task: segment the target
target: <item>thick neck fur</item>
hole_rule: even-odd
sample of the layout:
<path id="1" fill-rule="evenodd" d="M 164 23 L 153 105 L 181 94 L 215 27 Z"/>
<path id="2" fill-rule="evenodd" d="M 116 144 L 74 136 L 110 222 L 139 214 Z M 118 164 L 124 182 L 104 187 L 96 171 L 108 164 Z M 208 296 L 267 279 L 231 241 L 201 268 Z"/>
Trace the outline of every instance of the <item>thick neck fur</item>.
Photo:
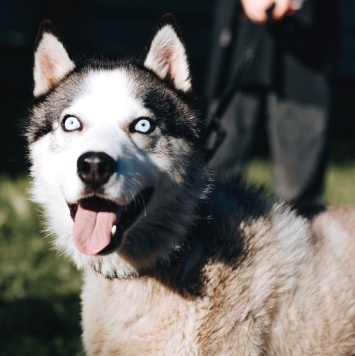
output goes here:
<path id="1" fill-rule="evenodd" d="M 209 183 L 207 188 L 208 192 L 197 207 L 197 211 L 190 228 L 180 249 L 173 252 L 168 261 L 159 262 L 155 267 L 147 272 L 141 273 L 139 278 L 152 278 L 172 290 L 186 297 L 203 296 L 203 266 L 212 258 L 220 258 L 222 262 L 236 264 L 238 257 L 242 256 L 247 246 L 237 230 L 240 223 L 248 213 L 248 200 L 256 201 L 259 197 L 258 191 L 246 190 L 245 187 L 231 186 L 227 184 Z M 253 209 L 256 218 L 266 214 L 271 207 L 272 199 L 267 203 L 261 199 L 258 205 L 258 210 Z M 225 216 L 231 216 L 229 221 Z"/>
<path id="2" fill-rule="evenodd" d="M 199 203 L 196 204 L 195 214 L 191 216 L 190 226 L 186 233 L 185 238 L 180 244 L 179 249 L 172 251 L 169 259 L 158 261 L 154 267 L 140 273 L 138 278 L 151 278 L 164 285 L 173 291 L 185 296 L 190 297 L 201 295 L 201 269 L 211 251 L 212 244 L 214 243 L 211 232 L 211 213 L 208 201 L 210 197 L 212 183 L 208 180 L 204 182 L 205 188 L 200 191 L 205 191 L 205 193 L 199 193 Z"/>

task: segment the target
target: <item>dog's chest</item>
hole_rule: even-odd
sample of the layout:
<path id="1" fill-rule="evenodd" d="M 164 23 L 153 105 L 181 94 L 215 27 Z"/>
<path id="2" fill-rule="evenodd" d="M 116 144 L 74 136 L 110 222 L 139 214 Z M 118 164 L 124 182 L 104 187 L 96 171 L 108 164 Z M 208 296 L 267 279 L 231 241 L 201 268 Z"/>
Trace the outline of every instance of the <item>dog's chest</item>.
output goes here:
<path id="1" fill-rule="evenodd" d="M 196 324 L 198 317 L 195 303 L 180 296 L 154 280 L 106 280 L 99 275 L 91 274 L 87 276 L 82 295 L 83 305 L 83 336 L 85 349 L 89 355 L 107 355 L 111 354 L 134 355 L 142 354 L 147 355 L 168 355 L 196 355 L 198 352 Z"/>

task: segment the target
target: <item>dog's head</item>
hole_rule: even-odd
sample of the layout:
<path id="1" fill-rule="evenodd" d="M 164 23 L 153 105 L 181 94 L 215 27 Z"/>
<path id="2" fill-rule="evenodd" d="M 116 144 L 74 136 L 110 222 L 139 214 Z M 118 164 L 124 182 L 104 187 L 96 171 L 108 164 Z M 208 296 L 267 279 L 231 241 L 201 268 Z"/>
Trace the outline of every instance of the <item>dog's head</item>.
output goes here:
<path id="1" fill-rule="evenodd" d="M 56 235 L 55 243 L 58 249 L 70 256 L 79 268 L 92 268 L 107 276 L 124 276 L 138 273 L 169 257 L 172 251 L 179 248 L 193 218 L 197 200 L 202 196 L 203 158 L 200 149 L 201 124 L 190 104 L 191 81 L 185 50 L 172 19 L 168 17 L 160 25 L 152 41 L 145 59 L 141 61 L 124 60 L 116 62 L 90 60 L 79 64 L 72 60 L 49 22 L 44 22 L 40 28 L 35 53 L 34 78 L 34 92 L 35 100 L 27 132 L 32 165 L 33 199 L 43 206 L 50 231 Z"/>

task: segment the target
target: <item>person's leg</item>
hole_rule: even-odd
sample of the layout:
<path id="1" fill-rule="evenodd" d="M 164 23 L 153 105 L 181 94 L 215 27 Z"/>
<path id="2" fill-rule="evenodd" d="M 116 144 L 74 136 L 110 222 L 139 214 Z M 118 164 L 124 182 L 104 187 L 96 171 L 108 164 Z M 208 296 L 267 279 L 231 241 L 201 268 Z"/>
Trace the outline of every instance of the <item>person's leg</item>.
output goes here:
<path id="1" fill-rule="evenodd" d="M 328 147 L 328 138 L 329 114 L 327 108 L 295 100 L 279 98 L 274 94 L 270 94 L 268 101 L 268 131 L 270 148 L 273 162 L 274 181 L 276 193 L 287 200 L 292 202 L 299 206 L 311 204 L 319 204 L 323 202 L 324 180 L 327 159 Z"/>
<path id="2" fill-rule="evenodd" d="M 258 92 L 251 92 L 239 91 L 234 97 L 222 120 L 222 125 L 226 132 L 226 136 L 222 144 L 211 161 L 210 166 L 214 171 L 240 177 L 245 167 L 255 134 L 255 131 L 263 102 L 264 93 Z"/>

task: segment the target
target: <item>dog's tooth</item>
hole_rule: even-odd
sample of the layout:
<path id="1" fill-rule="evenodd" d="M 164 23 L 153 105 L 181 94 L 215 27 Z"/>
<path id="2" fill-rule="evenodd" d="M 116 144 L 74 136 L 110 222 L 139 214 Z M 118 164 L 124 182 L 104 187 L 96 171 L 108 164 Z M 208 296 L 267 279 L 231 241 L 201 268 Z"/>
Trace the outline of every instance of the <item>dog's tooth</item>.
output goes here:
<path id="1" fill-rule="evenodd" d="M 111 235 L 114 236 L 115 235 L 117 228 L 117 226 L 115 225 L 112 226 Z"/>

